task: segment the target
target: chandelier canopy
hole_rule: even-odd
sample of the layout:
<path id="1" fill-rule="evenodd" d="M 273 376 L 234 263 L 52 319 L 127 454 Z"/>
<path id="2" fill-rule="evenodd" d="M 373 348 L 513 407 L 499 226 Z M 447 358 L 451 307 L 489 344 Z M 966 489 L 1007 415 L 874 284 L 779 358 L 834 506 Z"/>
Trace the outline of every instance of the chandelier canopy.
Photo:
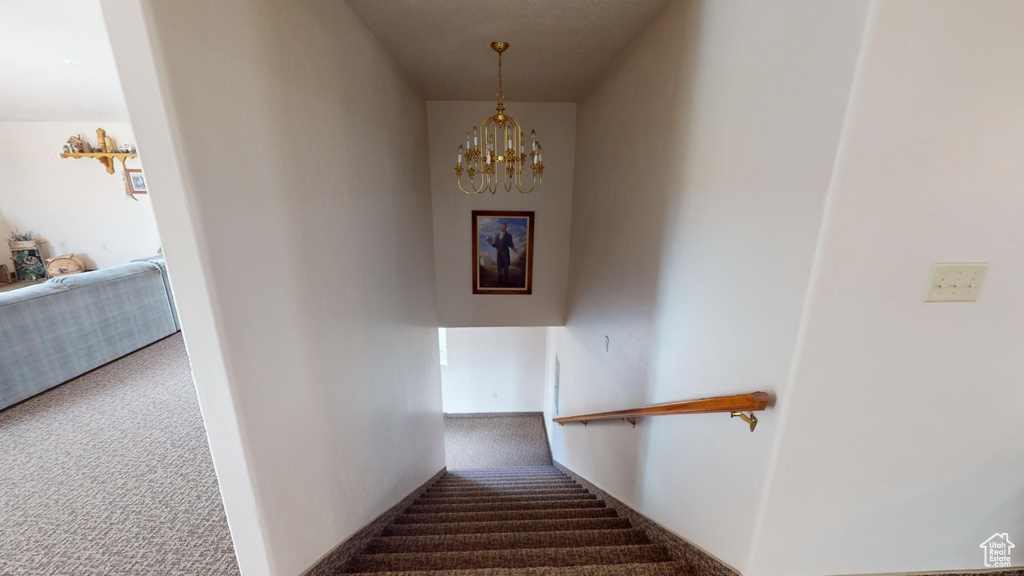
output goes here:
<path id="1" fill-rule="evenodd" d="M 543 174 L 542 149 L 536 138 L 536 132 L 531 130 L 531 150 L 528 156 L 525 151 L 526 140 L 518 120 L 504 113 L 501 64 L 502 54 L 509 47 L 508 43 L 498 41 L 491 44 L 491 48 L 498 53 L 498 71 L 497 114 L 483 120 L 480 125 L 467 132 L 465 146 L 459 145 L 457 165 L 455 171 L 459 188 L 467 194 L 480 194 L 488 190 L 494 195 L 501 186 L 509 193 L 514 186 L 520 193 L 527 194 L 539 189 Z M 461 176 L 465 172 L 468 177 L 468 182 L 465 187 Z M 523 177 L 528 166 L 531 176 Z M 463 158 L 466 164 L 463 169 Z"/>

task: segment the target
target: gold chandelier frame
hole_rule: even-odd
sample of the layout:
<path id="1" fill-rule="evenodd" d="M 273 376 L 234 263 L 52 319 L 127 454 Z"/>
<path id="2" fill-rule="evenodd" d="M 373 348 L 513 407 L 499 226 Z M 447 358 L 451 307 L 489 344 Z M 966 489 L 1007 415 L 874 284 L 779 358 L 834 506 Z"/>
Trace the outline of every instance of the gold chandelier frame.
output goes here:
<path id="1" fill-rule="evenodd" d="M 463 193 L 476 195 L 488 191 L 494 194 L 502 187 L 508 193 L 514 188 L 524 194 L 532 193 L 540 188 L 543 176 L 542 150 L 535 133 L 531 130 L 530 153 L 526 154 L 526 139 L 518 121 L 504 112 L 502 78 L 502 53 L 508 49 L 509 44 L 501 41 L 491 43 L 491 48 L 498 53 L 498 71 L 497 114 L 485 119 L 467 135 L 465 147 L 460 145 L 455 171 L 458 184 Z M 523 183 L 526 167 L 529 166 L 528 186 Z M 462 173 L 468 176 L 467 186 L 463 186 Z M 464 158 L 467 168 L 462 168 Z"/>

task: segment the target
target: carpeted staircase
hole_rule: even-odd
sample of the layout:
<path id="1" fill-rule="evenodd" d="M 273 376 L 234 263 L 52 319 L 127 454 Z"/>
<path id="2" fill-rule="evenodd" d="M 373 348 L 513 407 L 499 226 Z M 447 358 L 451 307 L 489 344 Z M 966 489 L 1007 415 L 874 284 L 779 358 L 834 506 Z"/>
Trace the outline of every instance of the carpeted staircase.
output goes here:
<path id="1" fill-rule="evenodd" d="M 345 572 L 395 576 L 664 576 L 684 574 L 682 563 L 673 561 L 665 547 L 651 542 L 646 535 L 557 468 L 546 466 L 449 472 L 435 483 L 345 567 Z"/>

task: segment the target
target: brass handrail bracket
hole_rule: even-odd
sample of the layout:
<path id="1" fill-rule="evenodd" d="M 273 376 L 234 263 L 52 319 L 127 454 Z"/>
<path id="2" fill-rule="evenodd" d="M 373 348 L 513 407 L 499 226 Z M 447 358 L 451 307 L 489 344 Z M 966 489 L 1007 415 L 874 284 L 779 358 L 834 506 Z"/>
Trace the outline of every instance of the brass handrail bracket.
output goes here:
<path id="1" fill-rule="evenodd" d="M 632 426 L 634 429 L 636 426 L 636 422 L 635 418 L 629 417 L 625 417 L 624 416 L 623 421 L 629 422 Z"/>
<path id="2" fill-rule="evenodd" d="M 750 431 L 753 432 L 758 422 L 758 420 L 755 415 L 751 412 L 749 416 L 748 416 L 742 412 L 731 412 L 731 418 L 735 417 L 739 417 L 743 420 L 749 424 Z"/>

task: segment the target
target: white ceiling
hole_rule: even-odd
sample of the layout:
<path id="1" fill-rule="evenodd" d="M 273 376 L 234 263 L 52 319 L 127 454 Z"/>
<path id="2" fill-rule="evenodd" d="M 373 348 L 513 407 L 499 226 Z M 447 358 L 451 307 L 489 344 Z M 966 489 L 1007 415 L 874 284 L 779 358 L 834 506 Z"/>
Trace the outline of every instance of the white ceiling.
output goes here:
<path id="1" fill-rule="evenodd" d="M 648 24 L 660 14 L 672 0 L 348 0 L 349 4 L 402 68 L 424 98 L 431 100 L 488 100 L 494 98 L 497 87 L 497 56 L 489 47 L 491 41 L 502 40 L 511 45 L 503 57 L 504 92 L 508 101 L 577 101 L 593 87 L 601 76 Z"/>
<path id="2" fill-rule="evenodd" d="M 84 120 L 127 121 L 128 115 L 98 0 L 0 0 L 0 121 L 80 121 Z M 81 63 L 80 68 L 66 64 L 65 60 Z"/>

